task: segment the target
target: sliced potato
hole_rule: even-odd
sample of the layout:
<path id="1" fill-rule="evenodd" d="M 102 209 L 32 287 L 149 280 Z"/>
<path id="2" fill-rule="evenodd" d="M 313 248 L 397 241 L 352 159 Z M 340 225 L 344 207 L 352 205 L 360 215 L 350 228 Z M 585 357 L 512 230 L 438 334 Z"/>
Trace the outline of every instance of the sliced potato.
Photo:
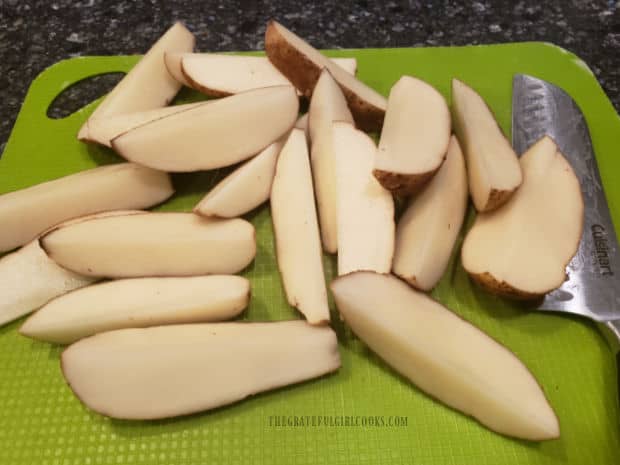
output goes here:
<path id="1" fill-rule="evenodd" d="M 41 245 L 48 255 L 62 267 L 86 276 L 120 278 L 156 276 L 192 276 L 208 274 L 231 274 L 241 271 L 253 260 L 256 250 L 254 226 L 242 219 L 220 220 L 211 220 L 189 213 L 141 213 L 143 214 L 94 219 L 54 229 L 41 237 Z"/>
<path id="2" fill-rule="evenodd" d="M 492 112 L 480 95 L 470 87 L 458 80 L 453 79 L 452 86 L 453 111 L 455 131 L 466 156 L 470 193 L 476 209 L 480 212 L 487 212 L 498 208 L 509 200 L 513 194 L 522 183 L 522 173 L 517 156 L 496 121 Z"/>
<path id="3" fill-rule="evenodd" d="M 193 108 L 205 102 L 197 102 L 197 103 L 178 105 L 140 112 L 123 114 L 107 117 L 98 118 L 88 121 L 88 133 L 84 140 L 91 142 L 100 144 L 112 148 L 111 140 L 128 131 L 142 125 L 173 114 Z"/>
<path id="4" fill-rule="evenodd" d="M 195 37 L 182 24 L 177 22 L 158 40 L 144 56 L 127 74 L 102 101 L 81 128 L 78 134 L 78 140 L 88 140 L 88 121 L 100 118 L 127 113 L 139 112 L 163 107 L 169 104 L 177 93 L 181 85 L 167 71 L 164 61 L 164 52 L 191 52 L 195 44 Z"/>
<path id="5" fill-rule="evenodd" d="M 462 225 L 467 206 L 468 192 L 465 162 L 457 139 L 452 136 L 445 162 L 434 177 L 421 193 L 411 198 L 405 212 L 398 223 L 393 268 L 393 272 L 405 280 L 411 285 L 423 291 L 430 291 L 443 276 Z"/>
<path id="6" fill-rule="evenodd" d="M 250 298 L 250 285 L 248 280 L 242 277 L 225 275 L 191 277 L 141 278 L 110 281 L 74 291 L 52 300 L 29 318 L 20 329 L 21 334 L 43 341 L 64 344 L 68 344 L 91 335 L 116 329 L 144 327 L 172 324 L 221 321 L 235 317 L 246 308 Z"/>
<path id="7" fill-rule="evenodd" d="M 364 133 L 356 129 L 349 123 L 335 122 L 332 128 L 336 165 L 337 217 L 338 249 L 338 274 L 342 275 L 361 270 L 370 270 L 388 274 L 391 268 L 394 249 L 395 232 L 394 215 L 394 203 L 390 192 L 383 188 L 372 174 L 376 147 L 373 141 Z"/>
<path id="8" fill-rule="evenodd" d="M 425 392 L 451 407 L 473 417 L 489 428 L 502 434 L 530 440 L 545 440 L 560 437 L 558 420 L 536 380 L 523 363 L 509 350 L 423 293 L 417 292 L 394 276 L 367 272 L 358 272 L 336 279 L 331 285 L 338 309 L 346 322 L 359 337 L 387 363 Z"/>
<path id="9" fill-rule="evenodd" d="M 232 218 L 243 215 L 257 207 L 269 199 L 278 157 L 284 142 L 283 138 L 270 145 L 259 154 L 234 171 L 214 187 L 194 208 L 195 213 L 208 217 Z"/>
<path id="10" fill-rule="evenodd" d="M 268 24 L 265 35 L 265 49 L 270 60 L 306 97 L 310 97 L 323 69 L 326 68 L 340 86 L 357 124 L 361 129 L 369 131 L 379 131 L 382 125 L 387 103 L 385 98 L 334 63 L 298 36 L 277 22 L 272 20 Z"/>
<path id="11" fill-rule="evenodd" d="M 311 160 L 317 207 L 319 215 L 321 236 L 324 250 L 329 253 L 336 253 L 338 249 L 337 234 L 336 191 L 336 166 L 334 148 L 333 121 L 347 122 L 353 125 L 353 118 L 340 88 L 331 76 L 328 70 L 324 69 L 315 87 L 310 104 L 308 115 L 308 129 L 311 140 Z"/>
<path id="12" fill-rule="evenodd" d="M 114 418 L 133 419 L 151 419 L 171 417 L 211 409 L 239 401 L 254 394 L 318 377 L 337 370 L 340 364 L 336 334 L 327 326 L 312 326 L 300 320 L 262 323 L 209 323 L 165 326 L 143 329 L 125 329 L 108 332 L 84 339 L 72 345 L 62 353 L 61 364 L 64 376 L 76 396 L 92 410 Z"/>
<path id="13" fill-rule="evenodd" d="M 87 170 L 20 190 L 0 195 L 0 222 L 2 229 L 0 236 L 0 252 L 7 251 L 31 241 L 48 228 L 69 219 L 99 212 L 111 210 L 148 208 L 162 202 L 171 196 L 174 190 L 167 174 L 131 163 L 120 163 Z"/>
<path id="14" fill-rule="evenodd" d="M 271 193 L 271 210 L 274 229 L 278 265 L 287 299 L 290 305 L 298 309 L 312 325 L 329 321 L 329 311 L 322 259 L 321 246 L 312 183 L 312 178 L 305 135 L 301 129 L 293 129 L 279 155 Z"/>
<path id="15" fill-rule="evenodd" d="M 176 81 L 185 86 L 190 87 L 189 83 L 185 77 L 182 70 L 182 61 L 183 57 L 191 52 L 186 53 L 180 52 L 164 52 L 164 61 L 166 68 L 169 73 Z"/>
<path id="16" fill-rule="evenodd" d="M 41 247 L 37 238 L 16 251 L 0 258 L 0 294 L 2 298 L 0 302 L 0 326 L 36 310 L 51 300 L 66 293 L 91 284 L 97 278 L 82 276 L 61 267 L 51 260 Z M 119 215 L 142 213 L 141 211 L 120 210 L 95 214 L 70 220 L 61 225 L 75 224 L 90 219 Z"/>
<path id="17" fill-rule="evenodd" d="M 51 260 L 41 248 L 37 239 L 33 240 L 19 250 L 0 258 L 0 293 L 3 297 L 0 301 L 0 325 L 10 322 L 37 309 L 52 299 L 67 292 L 86 286 L 94 282 L 95 278 L 82 276 L 64 269 Z"/>
<path id="18" fill-rule="evenodd" d="M 298 118 L 295 124 L 295 128 L 303 130 L 307 140 L 309 139 L 308 117 L 309 113 L 304 114 Z"/>
<path id="19" fill-rule="evenodd" d="M 246 92 L 212 102 L 204 103 L 194 108 L 165 117 L 126 132 L 112 141 L 112 148 L 126 159 L 157 169 L 174 172 L 183 172 L 212 169 L 232 165 L 255 155 L 272 143 L 293 127 L 298 115 L 299 103 L 295 90 L 292 86 L 274 86 Z"/>
<path id="20" fill-rule="evenodd" d="M 397 194 L 406 195 L 416 192 L 436 174 L 444 160 L 450 138 L 451 130 L 450 112 L 443 96 L 435 89 L 424 81 L 408 76 L 403 76 L 391 89 L 388 105 L 375 163 L 374 175 L 385 188 Z"/>
<path id="21" fill-rule="evenodd" d="M 490 291 L 507 297 L 519 299 L 535 299 L 562 285 L 566 277 L 566 267 L 576 252 L 581 238 L 584 218 L 584 207 L 580 184 L 574 172 L 551 138 L 545 137 L 535 144 L 521 157 L 520 162 L 523 173 L 523 184 L 503 207 L 495 211 L 479 214 L 465 239 L 462 249 L 462 265 L 473 279 Z"/>
<path id="22" fill-rule="evenodd" d="M 187 85 L 207 95 L 218 97 L 231 95 L 259 88 L 282 85 L 294 85 L 265 57 L 200 53 L 189 53 L 181 55 L 181 70 L 185 81 Z M 357 61 L 353 58 L 333 58 L 333 62 L 341 66 L 350 74 L 355 74 Z"/>

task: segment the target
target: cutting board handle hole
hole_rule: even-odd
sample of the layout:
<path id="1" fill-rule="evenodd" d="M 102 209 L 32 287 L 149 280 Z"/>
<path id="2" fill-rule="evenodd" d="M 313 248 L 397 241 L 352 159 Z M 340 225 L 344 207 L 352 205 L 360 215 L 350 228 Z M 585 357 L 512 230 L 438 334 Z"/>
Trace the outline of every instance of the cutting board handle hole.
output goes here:
<path id="1" fill-rule="evenodd" d="M 113 72 L 96 75 L 88 77 L 68 86 L 57 95 L 48 107 L 46 113 L 49 118 L 54 119 L 61 119 L 67 117 L 96 99 L 106 94 L 124 77 L 125 73 L 119 72 Z"/>

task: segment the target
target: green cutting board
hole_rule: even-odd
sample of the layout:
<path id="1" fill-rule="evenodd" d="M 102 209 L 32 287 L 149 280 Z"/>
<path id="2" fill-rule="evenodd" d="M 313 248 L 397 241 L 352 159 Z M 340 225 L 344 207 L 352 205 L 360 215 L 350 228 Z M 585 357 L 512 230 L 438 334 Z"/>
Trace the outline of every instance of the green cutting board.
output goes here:
<path id="1" fill-rule="evenodd" d="M 0 464 L 218 464 L 444 464 L 620 464 L 620 430 L 613 354 L 595 324 L 573 317 L 528 312 L 519 306 L 485 294 L 473 287 L 456 258 L 433 294 L 441 301 L 514 351 L 537 377 L 559 418 L 562 434 L 559 440 L 537 443 L 512 439 L 493 433 L 467 417 L 436 402 L 396 374 L 367 349 L 335 317 L 332 321 L 340 339 L 342 367 L 337 374 L 256 396 L 222 409 L 164 421 L 136 422 L 111 420 L 89 411 L 72 394 L 62 378 L 58 357 L 63 348 L 29 340 L 16 333 L 21 321 L 0 328 Z M 329 55 L 357 57 L 360 78 L 385 95 L 402 74 L 412 74 L 432 83 L 449 98 L 450 79 L 454 76 L 474 86 L 491 105 L 505 131 L 510 132 L 511 82 L 514 72 L 528 73 L 560 85 L 574 97 L 587 118 L 613 218 L 620 226 L 620 120 L 587 66 L 575 56 L 551 44 L 529 43 L 455 48 L 390 49 L 332 51 Z M 96 104 L 57 121 L 48 118 L 45 111 L 59 92 L 80 80 L 99 73 L 129 70 L 139 57 L 96 57 L 65 60 L 44 71 L 32 84 L 0 163 L 0 194 L 119 159 L 108 149 L 78 143 L 74 135 Z M 265 205 L 247 216 L 259 231 L 257 259 L 245 274 L 252 281 L 253 299 L 243 319 L 272 320 L 300 318 L 286 303 L 276 267 L 270 209 Z M 228 170 L 173 176 L 177 194 L 159 209 L 188 211 Z M 367 426 L 346 426 L 342 416 L 356 417 Z M 334 259 L 325 257 L 328 280 L 334 273 Z M 383 424 L 369 426 L 365 417 L 382 417 Z M 407 425 L 389 426 L 391 415 Z M 437 334 L 437 338 L 449 338 L 451 334 Z M 186 100 L 197 97 L 186 92 Z"/>

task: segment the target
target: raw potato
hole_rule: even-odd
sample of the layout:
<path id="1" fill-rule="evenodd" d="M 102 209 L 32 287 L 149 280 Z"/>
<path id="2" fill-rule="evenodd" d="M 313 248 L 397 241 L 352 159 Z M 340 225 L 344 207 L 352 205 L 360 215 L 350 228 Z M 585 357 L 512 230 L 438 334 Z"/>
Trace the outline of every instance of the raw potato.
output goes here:
<path id="1" fill-rule="evenodd" d="M 207 95 L 218 97 L 231 95 L 246 91 L 270 86 L 293 85 L 266 57 L 214 54 L 206 53 L 190 53 L 182 55 L 181 68 L 184 78 L 189 86 Z M 333 62 L 338 64 L 349 73 L 354 75 L 356 70 L 356 60 L 352 58 L 333 58 Z"/>
<path id="2" fill-rule="evenodd" d="M 0 294 L 2 298 L 0 302 L 0 325 L 10 322 L 39 308 L 51 300 L 66 293 L 88 285 L 96 280 L 93 278 L 79 275 L 63 268 L 50 259 L 41 247 L 38 238 L 12 253 L 0 258 Z M 143 212 L 130 210 L 124 211 L 120 210 L 100 213 L 67 221 L 63 225 L 75 224 L 89 219 L 120 215 L 136 214 Z"/>
<path id="3" fill-rule="evenodd" d="M 570 165 L 563 156 L 551 138 L 544 137 L 527 151 L 520 159 L 524 179 L 520 188 L 502 208 L 493 212 L 478 215 L 474 224 L 466 236 L 462 250 L 462 264 L 471 277 L 491 292 L 507 297 L 519 299 L 535 299 L 562 285 L 566 277 L 566 267 L 576 252 L 581 238 L 583 226 L 584 206 L 579 182 Z"/>
<path id="4" fill-rule="evenodd" d="M 248 161 L 225 178 L 207 193 L 194 209 L 195 213 L 208 217 L 232 218 L 243 215 L 257 207 L 269 199 L 277 160 L 284 141 L 280 139 L 270 145 L 258 155 Z"/>
<path id="5" fill-rule="evenodd" d="M 111 281 L 77 290 L 54 299 L 30 317 L 20 328 L 20 334 L 43 341 L 62 344 L 68 344 L 94 334 L 117 329 L 156 326 L 168 324 L 221 321 L 235 317 L 247 306 L 250 298 L 250 282 L 245 278 L 227 275 L 192 277 L 142 278 Z"/>
<path id="6" fill-rule="evenodd" d="M 94 213 L 111 210 L 148 208 L 162 202 L 170 197 L 174 192 L 169 176 L 164 173 L 130 163 L 120 163 L 87 170 L 20 190 L 0 195 L 0 223 L 2 230 L 0 237 L 0 252 L 8 251 L 31 241 L 48 228 L 67 220 Z"/>
<path id="7" fill-rule="evenodd" d="M 335 122 L 332 127 L 336 165 L 338 255 L 338 274 L 342 275 L 361 270 L 369 270 L 385 273 L 390 271 L 393 257 L 395 228 L 394 221 L 394 203 L 390 192 L 383 188 L 372 174 L 376 148 L 374 142 L 363 132 L 355 129 L 350 123 Z"/>
<path id="8" fill-rule="evenodd" d="M 143 213 L 138 215 L 120 216 L 91 220 L 55 229 L 42 237 L 41 245 L 51 258 L 64 268 L 88 276 L 118 278 L 157 276 L 192 276 L 208 274 L 232 274 L 243 270 L 253 259 L 256 253 L 255 228 L 247 221 L 240 219 L 223 220 L 207 219 L 191 213 Z"/>
<path id="9" fill-rule="evenodd" d="M 375 165 L 374 175 L 386 189 L 400 195 L 408 195 L 416 192 L 434 176 L 444 161 L 451 134 L 451 122 L 450 113 L 445 99 L 435 88 L 423 81 L 409 76 L 403 76 L 391 89 L 384 123 L 379 143 Z"/>
<path id="10" fill-rule="evenodd" d="M 195 108 L 171 115 L 133 129 L 111 141 L 113 149 L 126 159 L 160 170 L 176 172 L 184 172 L 213 169 L 234 164 L 255 155 L 279 138 L 293 127 L 298 115 L 299 103 L 295 90 L 292 86 L 276 86 L 249 91 L 202 105 Z"/>
<path id="11" fill-rule="evenodd" d="M 88 135 L 83 139 L 91 142 L 100 144 L 112 148 L 111 140 L 124 133 L 139 126 L 170 115 L 193 108 L 205 102 L 194 103 L 160 108 L 141 112 L 129 113 L 107 117 L 98 118 L 88 121 Z"/>
<path id="12" fill-rule="evenodd" d="M 482 424 L 499 433 L 529 440 L 544 440 L 557 438 L 560 434 L 558 420 L 536 380 L 523 363 L 509 350 L 423 293 L 417 292 L 395 277 L 368 272 L 358 272 L 336 279 L 331 285 L 338 309 L 353 332 L 387 363 L 425 392 L 447 405 L 475 418 Z"/>
<path id="13" fill-rule="evenodd" d="M 164 107 L 170 103 L 182 85 L 172 77 L 167 70 L 164 61 L 164 52 L 190 52 L 194 49 L 195 37 L 182 24 L 177 22 L 158 40 L 144 56 L 111 91 L 98 106 L 78 132 L 78 140 L 89 140 L 87 121 L 121 114 L 139 112 Z"/>
<path id="14" fill-rule="evenodd" d="M 182 58 L 192 52 L 185 53 L 181 52 L 164 52 L 164 61 L 166 68 L 171 76 L 178 82 L 183 85 L 189 87 L 190 85 L 186 79 L 183 73 L 182 68 Z"/>
<path id="15" fill-rule="evenodd" d="M 323 69 L 327 68 L 340 86 L 358 126 L 362 129 L 368 131 L 379 131 L 382 125 L 387 103 L 384 97 L 360 81 L 323 55 L 298 36 L 274 20 L 269 22 L 265 35 L 265 49 L 270 60 L 306 97 L 310 97 Z"/>
<path id="16" fill-rule="evenodd" d="M 480 212 L 487 212 L 498 208 L 507 202 L 521 184 L 522 180 L 522 174 L 517 156 L 496 121 L 490 109 L 481 97 L 471 88 L 458 80 L 452 79 L 452 88 L 453 112 L 455 131 L 466 156 L 470 193 L 476 209 Z"/>
<path id="17" fill-rule="evenodd" d="M 317 324 L 329 321 L 330 317 L 323 269 L 321 247 L 312 183 L 312 177 L 304 132 L 299 129 L 293 129 L 279 156 L 271 193 L 271 209 L 276 247 L 278 265 L 288 302 L 302 313 L 311 324 Z"/>
<path id="18" fill-rule="evenodd" d="M 313 92 L 308 114 L 308 129 L 311 141 L 311 159 L 314 184 L 323 248 L 327 253 L 336 253 L 338 249 L 337 234 L 336 195 L 336 183 L 333 127 L 332 122 L 337 121 L 347 122 L 353 125 L 353 119 L 341 90 L 328 71 L 324 69 Z"/>
<path id="19" fill-rule="evenodd" d="M 63 373 L 70 387 L 79 399 L 91 409 L 109 417 L 128 419 L 156 419 L 188 414 L 231 404 L 254 394 L 318 377 L 335 371 L 341 366 L 336 335 L 328 326 L 312 326 L 302 321 L 291 321 L 256 323 L 212 323 L 166 326 L 144 329 L 128 329 L 112 331 L 84 339 L 72 345 L 62 353 L 61 364 Z"/>
<path id="20" fill-rule="evenodd" d="M 297 120 L 294 127 L 298 129 L 302 129 L 303 130 L 307 140 L 309 140 L 309 136 L 308 119 L 309 114 L 305 113 L 297 119 Z"/>
<path id="21" fill-rule="evenodd" d="M 5 256 L 0 259 L 0 293 L 2 297 L 0 301 L 0 325 L 10 322 L 37 309 L 52 299 L 65 293 L 92 283 L 95 279 L 78 275 L 62 268 L 49 258 L 41 248 L 38 240 L 34 240 L 17 251 Z"/>
<path id="22" fill-rule="evenodd" d="M 430 291 L 441 278 L 448 264 L 455 243 L 462 225 L 467 206 L 468 192 L 465 164 L 457 139 L 453 136 L 450 142 L 446 159 L 439 171 L 420 194 L 410 199 L 408 207 L 398 223 L 393 268 L 393 272 L 405 280 L 411 285 L 423 291 Z"/>

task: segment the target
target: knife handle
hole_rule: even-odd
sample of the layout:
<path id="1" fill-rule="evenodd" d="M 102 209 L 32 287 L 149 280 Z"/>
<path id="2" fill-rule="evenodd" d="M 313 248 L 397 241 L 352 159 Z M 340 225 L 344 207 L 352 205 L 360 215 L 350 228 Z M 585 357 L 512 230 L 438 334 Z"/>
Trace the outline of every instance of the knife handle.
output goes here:
<path id="1" fill-rule="evenodd" d="M 620 344 L 620 320 L 613 320 L 605 323 L 606 325 L 616 337 Z M 620 406 L 620 350 L 617 349 L 616 355 L 617 377 L 618 394 L 619 404 Z"/>

